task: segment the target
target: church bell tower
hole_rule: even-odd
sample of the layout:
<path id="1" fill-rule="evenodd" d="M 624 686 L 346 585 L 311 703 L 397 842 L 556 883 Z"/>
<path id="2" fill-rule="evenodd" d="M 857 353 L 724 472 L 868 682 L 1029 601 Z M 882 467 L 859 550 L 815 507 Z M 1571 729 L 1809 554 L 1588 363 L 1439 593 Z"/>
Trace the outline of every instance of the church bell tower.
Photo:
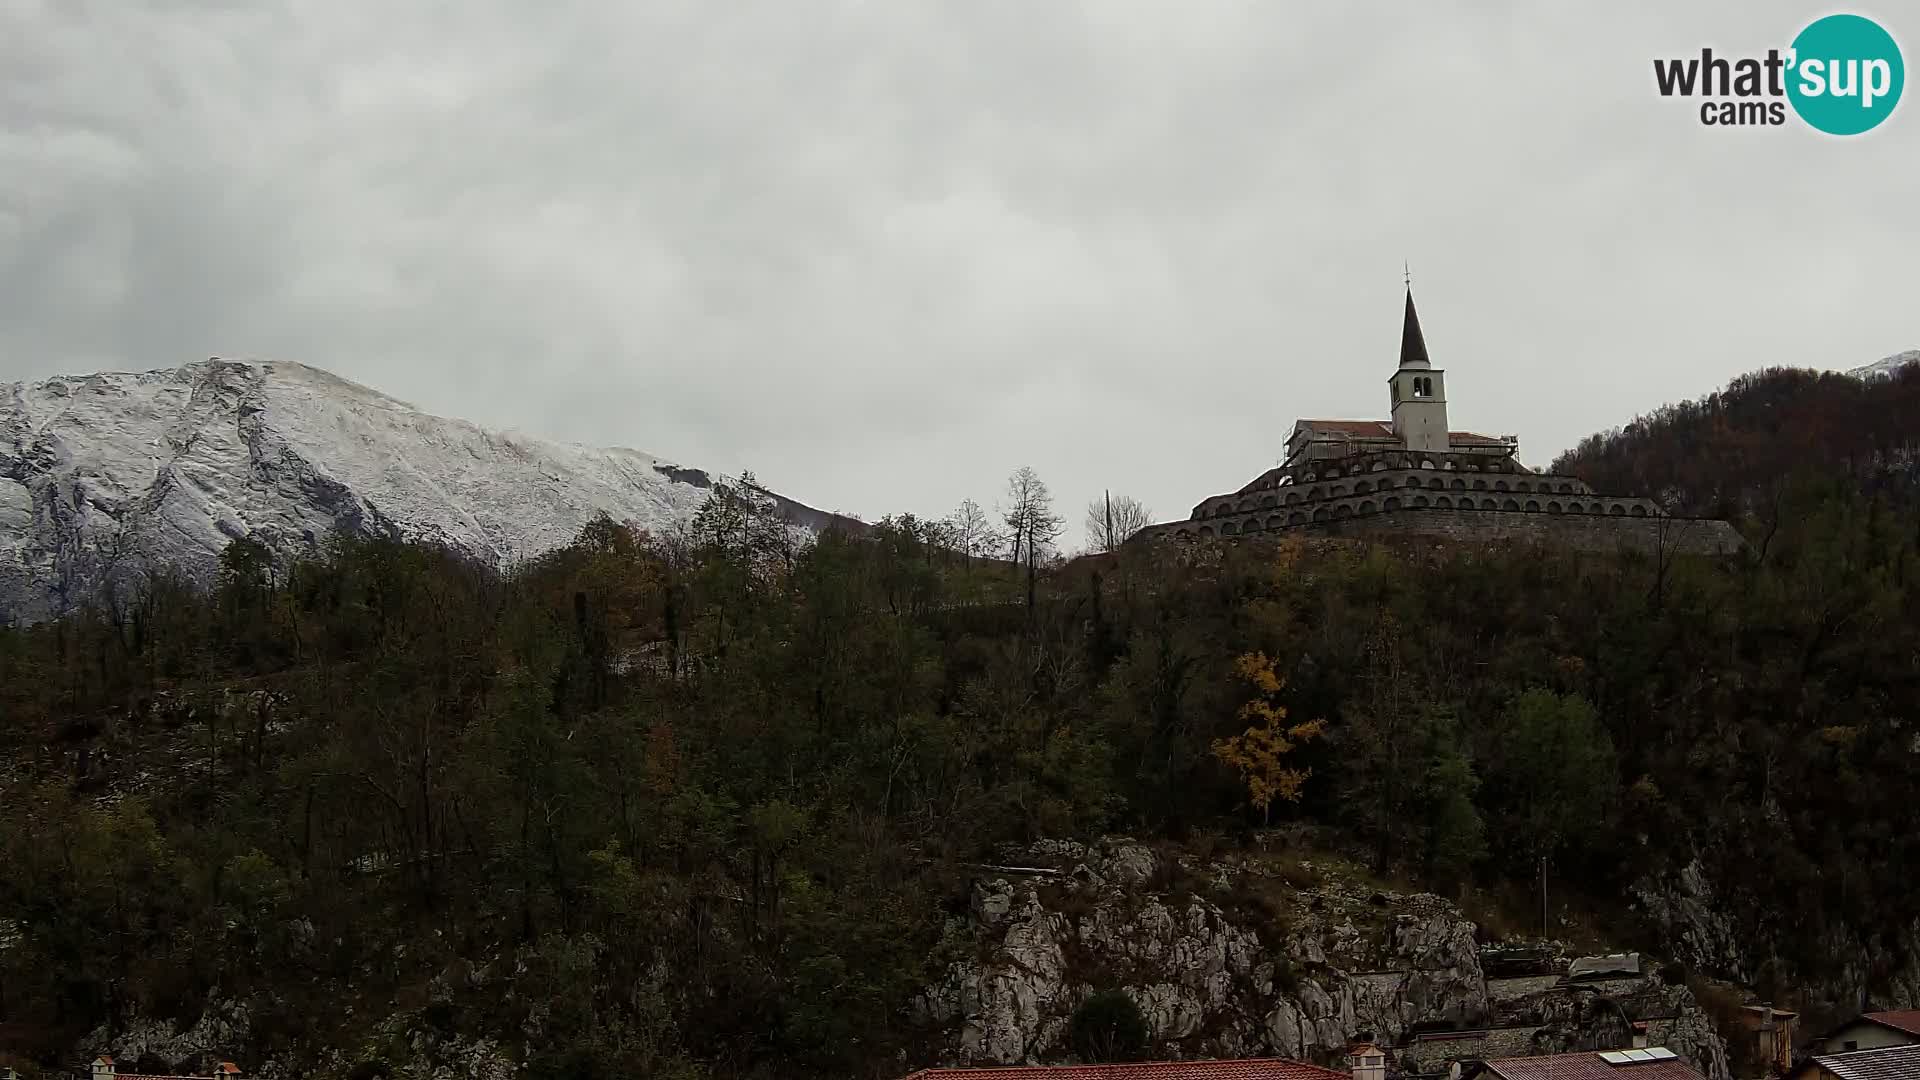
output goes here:
<path id="1" fill-rule="evenodd" d="M 1431 366 L 1409 285 L 1406 296 L 1405 315 L 1399 367 L 1389 380 L 1392 402 L 1392 427 L 1395 435 L 1408 450 L 1446 453 L 1450 444 L 1444 384 L 1444 371 Z"/>

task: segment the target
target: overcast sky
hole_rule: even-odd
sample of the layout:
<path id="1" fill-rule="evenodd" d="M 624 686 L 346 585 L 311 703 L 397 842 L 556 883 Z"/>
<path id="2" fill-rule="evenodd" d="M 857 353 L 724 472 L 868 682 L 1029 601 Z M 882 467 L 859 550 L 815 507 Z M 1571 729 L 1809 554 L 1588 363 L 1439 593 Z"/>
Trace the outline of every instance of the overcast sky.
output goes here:
<path id="1" fill-rule="evenodd" d="M 1837 140 L 1799 125 L 1721 130 L 1653 90 L 1653 57 L 1765 52 L 1829 9 L 1794 3 L 1518 4 L 903 0 L 579 0 L 382 3 L 341 0 L 0 0 L 0 380 L 172 366 L 213 355 L 302 360 L 434 411 L 574 442 L 625 445 L 721 472 L 750 468 L 783 494 L 871 518 L 900 509 L 938 515 L 970 495 L 991 507 L 1013 467 L 1036 467 L 1072 516 L 1104 487 L 1140 496 L 1163 520 L 1274 465 L 1294 417 L 1384 417 L 1399 333 L 1405 260 L 1456 428 L 1520 436 L 1524 460 L 1539 466 L 1584 436 L 1766 365 L 1853 367 L 1920 344 L 1920 102 L 1908 101 L 1875 133 Z M 1920 11 L 1869 7 L 1919 60 Z"/>

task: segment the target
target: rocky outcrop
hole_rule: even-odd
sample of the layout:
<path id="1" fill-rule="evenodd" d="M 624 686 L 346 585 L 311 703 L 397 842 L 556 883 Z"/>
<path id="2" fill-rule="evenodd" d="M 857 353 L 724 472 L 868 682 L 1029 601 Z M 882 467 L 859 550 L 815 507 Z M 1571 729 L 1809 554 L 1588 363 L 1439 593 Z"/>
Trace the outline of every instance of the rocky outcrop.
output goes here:
<path id="1" fill-rule="evenodd" d="M 1677 873 L 1643 878 L 1632 889 L 1636 904 L 1661 937 L 1664 950 L 1693 970 L 1740 984 L 1752 984 L 1762 972 L 1791 970 L 1777 942 L 1766 933 L 1743 930 L 1730 913 L 1742 907 L 1716 886 L 1702 860 L 1696 857 Z M 1803 1009 L 1843 1016 L 1858 1011 L 1864 1001 L 1891 1009 L 1920 1007 L 1920 920 L 1864 936 L 1845 926 L 1792 927 L 1792 932 L 1815 942 L 1814 954 L 1828 958 L 1824 975 L 1800 974 L 1796 980 L 1804 989 Z"/>
<path id="2" fill-rule="evenodd" d="M 1746 952 L 1744 936 L 1739 932 L 1725 906 L 1718 904 L 1702 862 L 1695 858 L 1674 875 L 1642 879 L 1632 888 L 1636 901 L 1653 923 L 1665 932 L 1665 946 L 1681 963 L 1744 984 L 1752 980 L 1752 963 Z"/>
<path id="3" fill-rule="evenodd" d="M 78 1045 L 86 1057 L 105 1053 L 123 1062 L 135 1062 L 144 1058 L 162 1061 L 177 1074 L 211 1075 L 218 1063 L 240 1057 L 252 1036 L 250 1009 L 242 1002 L 216 998 L 208 1001 L 198 1021 L 184 1029 L 168 1022 L 137 1016 L 115 1028 L 100 1028 L 91 1033 Z"/>
<path id="4" fill-rule="evenodd" d="M 1122 840 L 1090 846 L 1049 842 L 1008 856 L 1009 866 L 988 871 L 973 884 L 969 914 L 950 927 L 950 938 L 971 946 L 914 1003 L 921 1018 L 941 1032 L 944 1062 L 976 1064 L 1042 1063 L 1069 1059 L 1073 1011 L 1093 992 L 1117 988 L 1132 1000 L 1148 1024 L 1155 1054 L 1172 1057 L 1275 1055 L 1337 1064 L 1350 1040 L 1363 1034 L 1388 1046 L 1404 1042 L 1415 1027 L 1484 1027 L 1517 1010 L 1531 1010 L 1553 1049 L 1578 1047 L 1603 1019 L 1585 995 L 1568 992 L 1557 977 L 1496 1002 L 1482 969 L 1475 925 L 1438 896 L 1379 893 L 1297 865 L 1293 885 L 1258 860 L 1169 868 L 1148 847 Z M 1714 1080 L 1727 1080 L 1725 1047 L 1685 988 L 1645 975 L 1613 989 L 1631 1000 L 1636 1016 L 1660 1017 L 1670 1045 Z"/>

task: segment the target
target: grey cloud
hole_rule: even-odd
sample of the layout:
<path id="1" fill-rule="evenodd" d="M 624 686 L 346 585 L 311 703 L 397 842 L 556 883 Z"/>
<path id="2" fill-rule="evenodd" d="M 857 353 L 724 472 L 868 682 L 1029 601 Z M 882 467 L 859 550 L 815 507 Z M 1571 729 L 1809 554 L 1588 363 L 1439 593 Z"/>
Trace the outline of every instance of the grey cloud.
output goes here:
<path id="1" fill-rule="evenodd" d="M 1780 44 L 1819 11 L 1784 2 L 1576 11 L 1487 4 L 1053 3 L 466 3 L 0 2 L 0 380 L 95 368 L 159 368 L 214 354 L 282 357 L 319 365 L 436 412 L 582 442 L 629 445 L 715 469 L 751 467 L 794 496 L 848 511 L 940 513 L 968 495 L 990 502 L 1011 467 L 1032 463 L 1071 507 L 1112 486 L 1170 516 L 1270 465 L 1294 416 L 1380 414 L 1398 332 L 1399 264 L 1411 258 L 1428 334 L 1462 426 L 1518 435 L 1535 463 L 1589 433 L 1767 363 L 1853 365 L 1911 346 L 1914 105 L 1865 139 L 1827 140 L 1797 127 L 1716 133 L 1652 91 L 1652 57 Z"/>

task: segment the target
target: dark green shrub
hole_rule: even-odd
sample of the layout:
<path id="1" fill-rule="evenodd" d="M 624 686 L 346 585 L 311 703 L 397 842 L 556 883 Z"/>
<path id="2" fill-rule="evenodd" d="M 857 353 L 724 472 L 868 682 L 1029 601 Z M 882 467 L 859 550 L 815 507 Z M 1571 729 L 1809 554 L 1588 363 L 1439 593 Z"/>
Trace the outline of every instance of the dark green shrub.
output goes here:
<path id="1" fill-rule="evenodd" d="M 1090 1063 L 1109 1063 L 1141 1060 L 1151 1036 L 1146 1020 L 1132 1000 L 1119 990 L 1095 992 L 1081 1004 L 1071 1019 L 1070 1032 L 1075 1053 L 1084 1061 Z"/>

